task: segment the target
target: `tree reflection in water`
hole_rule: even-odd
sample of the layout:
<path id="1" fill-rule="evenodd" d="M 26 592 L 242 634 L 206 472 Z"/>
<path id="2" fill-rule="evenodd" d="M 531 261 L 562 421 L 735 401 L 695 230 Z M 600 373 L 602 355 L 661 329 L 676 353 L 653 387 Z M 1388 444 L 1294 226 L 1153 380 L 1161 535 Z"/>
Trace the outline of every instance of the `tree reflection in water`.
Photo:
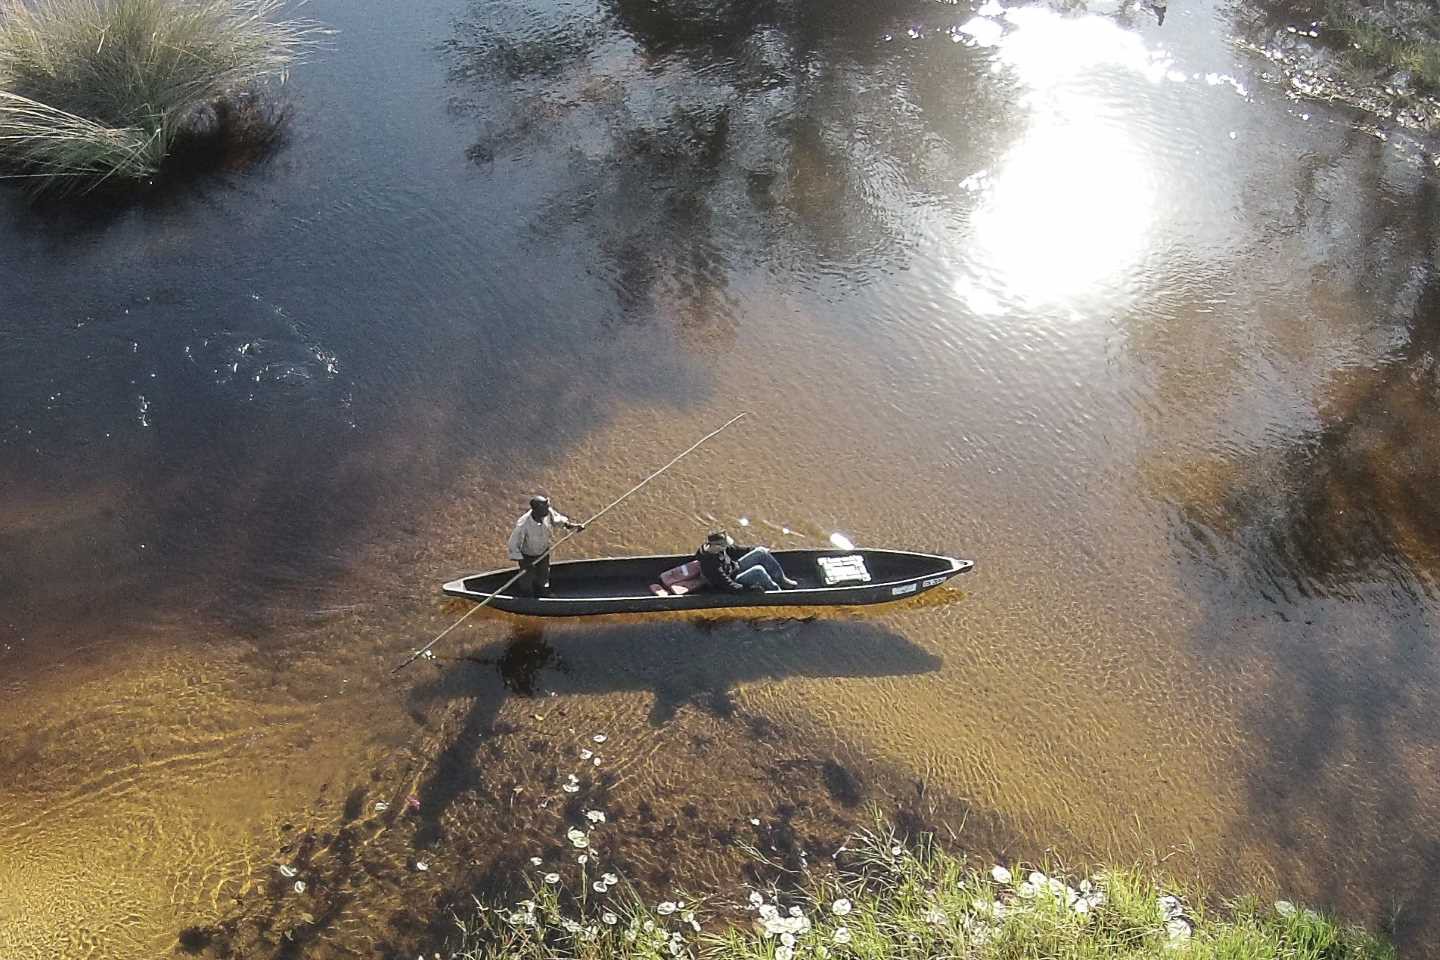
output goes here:
<path id="1" fill-rule="evenodd" d="M 999 123 L 1004 82 L 990 76 L 984 53 L 954 45 L 954 56 L 937 59 L 906 38 L 928 28 L 913 23 L 914 8 L 896 3 L 647 2 L 607 0 L 597 8 L 568 7 L 547 17 L 518 7 L 497 15 L 493 4 L 475 5 L 446 45 L 456 112 L 479 122 L 480 137 L 468 154 L 495 178 L 512 162 L 541 164 L 554 175 L 539 235 L 596 244 L 627 321 L 640 322 L 669 310 L 689 335 L 733 338 L 734 299 L 727 290 L 744 272 L 760 269 L 817 283 L 859 282 L 905 261 L 917 227 L 915 202 L 951 192 L 962 178 L 998 155 L 1005 127 Z M 953 10 L 941 7 L 935 29 L 954 20 Z"/>

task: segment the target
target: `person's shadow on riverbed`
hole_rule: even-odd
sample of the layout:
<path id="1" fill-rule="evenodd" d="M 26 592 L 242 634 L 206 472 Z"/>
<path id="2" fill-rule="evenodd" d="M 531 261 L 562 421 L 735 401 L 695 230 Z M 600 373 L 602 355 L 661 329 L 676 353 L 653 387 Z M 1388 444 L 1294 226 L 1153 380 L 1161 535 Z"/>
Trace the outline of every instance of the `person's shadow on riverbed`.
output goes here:
<path id="1" fill-rule="evenodd" d="M 473 701 L 461 729 L 434 760 L 417 796 L 423 821 L 415 845 L 428 846 L 441 836 L 441 819 L 450 804 L 478 774 L 473 761 L 477 741 L 491 731 L 502 703 L 510 696 L 543 697 L 648 690 L 656 696 L 649 718 L 655 726 L 666 722 L 689 704 L 725 717 L 736 715 L 733 688 L 744 683 L 789 677 L 876 677 L 910 675 L 936 671 L 944 661 L 887 627 L 857 620 L 723 620 L 577 628 L 521 627 L 503 642 L 442 666 L 438 675 L 417 685 L 410 694 L 411 711 L 421 718 L 432 705 L 457 699 Z"/>

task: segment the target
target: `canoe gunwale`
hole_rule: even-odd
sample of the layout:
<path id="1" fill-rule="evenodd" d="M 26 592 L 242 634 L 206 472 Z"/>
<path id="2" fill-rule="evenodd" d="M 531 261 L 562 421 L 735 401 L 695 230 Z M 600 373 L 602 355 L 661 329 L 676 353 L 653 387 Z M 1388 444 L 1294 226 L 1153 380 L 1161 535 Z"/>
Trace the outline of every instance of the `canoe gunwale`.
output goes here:
<path id="1" fill-rule="evenodd" d="M 472 589 L 465 584 L 480 578 L 514 576 L 514 566 L 470 574 L 445 583 L 442 588 L 444 593 L 478 602 L 490 601 L 488 605 L 504 612 L 535 616 L 580 616 L 619 613 L 673 612 L 750 607 L 852 605 L 865 605 L 911 598 L 973 568 L 974 562 L 936 554 L 876 549 L 858 549 L 851 551 L 825 550 L 775 550 L 778 557 L 799 554 L 810 557 L 841 556 L 853 553 L 885 555 L 933 562 L 931 568 L 911 575 L 863 583 L 808 587 L 758 593 L 735 594 L 707 591 L 678 595 L 634 594 L 579 597 L 552 596 L 537 598 Z M 562 566 L 571 570 L 584 565 L 639 561 L 653 562 L 658 565 L 671 562 L 684 563 L 690 556 L 639 556 L 588 558 L 552 564 L 552 580 Z"/>

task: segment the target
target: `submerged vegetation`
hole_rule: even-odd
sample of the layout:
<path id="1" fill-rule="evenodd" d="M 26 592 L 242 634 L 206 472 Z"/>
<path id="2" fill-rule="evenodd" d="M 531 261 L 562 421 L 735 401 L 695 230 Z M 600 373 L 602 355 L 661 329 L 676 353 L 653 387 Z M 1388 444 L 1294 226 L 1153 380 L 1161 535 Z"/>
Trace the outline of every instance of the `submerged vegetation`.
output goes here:
<path id="1" fill-rule="evenodd" d="M 568 831 L 576 862 L 556 865 L 534 857 L 536 880 L 530 895 L 512 906 L 480 907 L 475 919 L 457 919 L 461 942 L 452 957 L 474 960 L 671 960 L 700 957 L 714 960 L 928 960 L 932 958 L 973 958 L 977 960 L 1173 960 L 1177 958 L 1320 960 L 1393 960 L 1394 949 L 1369 933 L 1284 901 L 1264 905 L 1250 898 L 1212 911 L 1205 902 L 1140 869 L 1106 871 L 1073 882 L 1043 871 L 1001 866 L 980 869 L 924 840 L 909 846 L 888 830 L 866 833 L 837 852 L 834 871 L 807 872 L 788 888 L 744 891 L 733 903 L 697 902 L 682 895 L 651 904 L 607 869 L 590 841 L 604 814 L 594 813 L 586 828 Z"/>
<path id="2" fill-rule="evenodd" d="M 258 92 L 265 81 L 283 79 L 289 66 L 314 43 L 319 28 L 309 22 L 279 19 L 282 0 L 7 0 L 0 0 L 0 159 L 5 175 L 29 178 L 36 188 L 80 192 L 110 181 L 137 183 L 148 181 L 177 159 L 227 147 L 251 147 L 274 140 L 284 113 L 262 101 Z"/>

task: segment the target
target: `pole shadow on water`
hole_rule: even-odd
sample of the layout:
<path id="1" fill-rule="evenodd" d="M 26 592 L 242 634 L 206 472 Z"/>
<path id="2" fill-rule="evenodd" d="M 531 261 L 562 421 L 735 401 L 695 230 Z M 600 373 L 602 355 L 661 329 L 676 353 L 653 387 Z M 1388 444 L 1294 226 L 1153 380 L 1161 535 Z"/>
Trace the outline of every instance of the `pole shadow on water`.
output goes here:
<path id="1" fill-rule="evenodd" d="M 876 677 L 912 675 L 937 671 L 944 661 L 887 627 L 862 621 L 721 619 L 694 623 L 671 622 L 579 629 L 524 626 L 516 628 L 500 647 L 483 650 L 445 666 L 437 676 L 414 687 L 409 698 L 416 711 L 456 699 L 473 700 L 460 729 L 436 759 L 418 794 L 424 823 L 416 836 L 417 847 L 435 843 L 443 832 L 440 821 L 452 801 L 482 772 L 474 767 L 475 744 L 491 730 L 502 703 L 509 697 L 599 695 L 629 691 L 647 691 L 655 695 L 649 722 L 659 727 L 685 706 L 695 706 L 725 718 L 737 715 L 733 691 L 742 684 L 793 677 Z"/>

